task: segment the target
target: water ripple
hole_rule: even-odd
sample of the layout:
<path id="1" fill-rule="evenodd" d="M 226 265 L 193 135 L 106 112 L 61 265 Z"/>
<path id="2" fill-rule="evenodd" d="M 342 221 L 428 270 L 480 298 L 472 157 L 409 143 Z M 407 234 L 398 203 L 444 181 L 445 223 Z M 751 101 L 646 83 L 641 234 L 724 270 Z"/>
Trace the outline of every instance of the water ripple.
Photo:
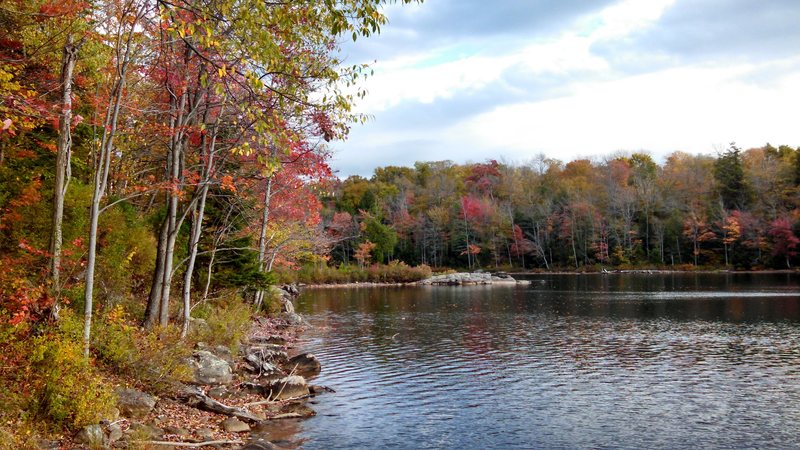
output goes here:
<path id="1" fill-rule="evenodd" d="M 338 393 L 317 398 L 318 416 L 307 422 L 301 434 L 307 448 L 533 448 L 683 448 L 800 447 L 800 437 L 793 432 L 800 420 L 800 302 L 796 277 L 764 287 L 726 282 L 715 290 L 691 277 L 684 285 L 678 279 L 647 281 L 672 290 L 649 292 L 621 282 L 614 286 L 592 287 L 585 279 L 568 281 L 586 286 L 559 286 L 564 280 L 550 280 L 555 289 L 521 288 L 438 288 L 315 292 L 297 305 L 314 325 L 302 344 L 321 359 L 325 371 L 316 382 L 333 387 Z M 618 283 L 597 277 L 595 283 Z"/>

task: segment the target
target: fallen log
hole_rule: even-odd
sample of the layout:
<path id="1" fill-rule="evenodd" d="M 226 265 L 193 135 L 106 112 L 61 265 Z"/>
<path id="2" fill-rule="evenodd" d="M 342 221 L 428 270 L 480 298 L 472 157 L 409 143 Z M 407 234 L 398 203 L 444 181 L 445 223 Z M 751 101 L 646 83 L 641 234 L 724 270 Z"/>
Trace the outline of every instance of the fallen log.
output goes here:
<path id="1" fill-rule="evenodd" d="M 256 423 L 263 421 L 249 411 L 243 408 L 228 406 L 204 394 L 200 389 L 192 387 L 187 387 L 178 393 L 177 398 L 184 403 L 190 406 L 206 411 L 234 417 Z"/>

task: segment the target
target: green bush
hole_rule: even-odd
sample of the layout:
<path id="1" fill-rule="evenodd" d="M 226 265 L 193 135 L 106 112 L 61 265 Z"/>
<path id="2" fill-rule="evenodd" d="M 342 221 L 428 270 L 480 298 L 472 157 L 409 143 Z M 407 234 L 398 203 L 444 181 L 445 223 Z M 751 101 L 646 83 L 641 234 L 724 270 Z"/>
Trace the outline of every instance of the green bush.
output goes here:
<path id="1" fill-rule="evenodd" d="M 3 325 L 4 330 L 0 335 L 0 351 L 3 355 L 2 364 L 14 364 L 12 372 L 0 371 L 0 389 L 3 393 L 1 397 L 0 413 L 6 419 L 12 418 L 15 410 L 24 412 L 17 419 L 32 424 L 44 421 L 55 429 L 76 428 L 110 417 L 110 410 L 116 404 L 111 386 L 107 384 L 93 363 L 83 356 L 83 347 L 81 341 L 75 338 L 75 325 L 78 321 L 67 310 L 62 315 L 62 325 L 33 336 L 22 328 Z"/>
<path id="2" fill-rule="evenodd" d="M 196 342 L 202 342 L 212 345 L 224 345 L 234 352 L 238 351 L 238 345 L 245 336 L 251 326 L 252 308 L 232 289 L 222 299 L 218 299 L 213 302 L 209 302 L 195 309 L 191 316 L 205 320 L 208 326 L 207 328 L 197 328 L 192 331 L 190 339 Z"/>
<path id="3" fill-rule="evenodd" d="M 99 359 L 117 372 L 134 376 L 137 381 L 155 393 L 165 393 L 170 391 L 177 382 L 189 381 L 192 371 L 187 364 L 187 360 L 191 353 L 191 347 L 180 340 L 180 330 L 174 326 L 152 330 L 140 330 L 125 312 L 122 306 L 117 306 L 99 318 L 96 322 L 93 334 L 93 347 Z"/>

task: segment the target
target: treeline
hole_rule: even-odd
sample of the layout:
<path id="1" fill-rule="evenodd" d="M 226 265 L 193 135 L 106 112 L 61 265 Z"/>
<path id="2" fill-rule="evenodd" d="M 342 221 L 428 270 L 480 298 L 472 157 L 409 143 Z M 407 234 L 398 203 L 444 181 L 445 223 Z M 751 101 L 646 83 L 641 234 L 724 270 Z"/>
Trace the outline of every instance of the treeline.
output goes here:
<path id="1" fill-rule="evenodd" d="M 624 268 L 644 267 L 765 269 L 790 267 L 797 262 L 800 190 L 800 148 L 766 146 L 743 151 L 734 145 L 714 156 L 674 152 L 659 165 L 646 153 L 621 154 L 596 160 L 580 159 L 566 163 L 540 155 L 522 166 L 495 162 L 461 165 L 446 161 L 416 163 L 413 168 L 392 166 L 376 169 L 372 178 L 348 177 L 326 198 L 328 234 L 338 240 L 331 255 L 338 262 L 373 260 L 382 261 L 397 259 L 412 264 L 426 264 L 437 267 L 594 270 L 609 266 Z"/>

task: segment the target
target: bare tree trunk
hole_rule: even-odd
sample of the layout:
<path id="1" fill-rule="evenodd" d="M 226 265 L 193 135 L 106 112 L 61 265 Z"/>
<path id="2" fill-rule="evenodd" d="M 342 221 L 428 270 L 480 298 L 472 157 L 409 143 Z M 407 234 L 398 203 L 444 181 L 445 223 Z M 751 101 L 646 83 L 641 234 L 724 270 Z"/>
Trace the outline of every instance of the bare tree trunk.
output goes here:
<path id="1" fill-rule="evenodd" d="M 159 315 L 160 301 L 164 277 L 166 249 L 166 244 L 169 231 L 169 225 L 167 220 L 162 223 L 157 246 L 156 259 L 156 263 L 153 274 L 153 279 L 145 313 L 143 324 L 144 328 L 152 328 L 157 322 Z"/>
<path id="2" fill-rule="evenodd" d="M 108 182 L 108 174 L 113 146 L 123 94 L 125 79 L 133 45 L 132 40 L 136 24 L 142 13 L 140 10 L 134 15 L 134 19 L 129 25 L 124 51 L 122 48 L 123 32 L 122 26 L 118 32 L 116 41 L 117 56 L 117 64 L 115 78 L 104 123 L 104 130 L 94 175 L 94 188 L 90 213 L 90 224 L 86 276 L 83 337 L 84 341 L 84 356 L 88 357 L 89 352 L 93 305 L 94 270 L 96 263 L 97 235 L 101 200 L 105 193 Z"/>
<path id="3" fill-rule="evenodd" d="M 179 198 L 174 189 L 169 193 L 168 200 L 168 210 L 166 219 L 168 228 L 167 239 L 165 245 L 164 263 L 164 268 L 159 305 L 159 324 L 162 326 L 167 326 L 169 322 L 169 310 L 172 276 L 173 276 L 174 254 L 175 245 L 179 230 L 177 216 Z M 181 148 L 179 142 L 173 147 L 172 154 L 172 180 L 177 183 L 178 178 L 180 174 L 180 154 Z"/>
<path id="4" fill-rule="evenodd" d="M 199 202 L 195 205 L 195 214 L 193 214 L 192 228 L 190 233 L 189 254 L 189 258 L 184 276 L 183 297 L 183 325 L 181 335 L 184 339 L 188 333 L 191 311 L 191 283 L 201 235 L 205 208 L 209 185 L 214 168 L 214 157 L 216 138 L 215 132 L 210 142 L 205 165 Z"/>
<path id="5" fill-rule="evenodd" d="M 182 180 L 183 158 L 183 151 L 187 118 L 188 89 L 184 89 L 180 96 L 176 95 L 168 81 L 166 88 L 170 96 L 170 120 L 169 127 L 171 135 L 168 152 L 167 167 L 169 180 L 174 184 L 167 194 L 167 212 L 159 239 L 159 251 L 157 255 L 156 267 L 163 269 L 154 273 L 144 324 L 150 328 L 157 322 L 164 327 L 169 324 L 169 308 L 174 259 L 174 250 L 176 241 L 183 218 L 178 219 L 178 209 L 180 197 L 177 191 Z"/>
<path id="6" fill-rule="evenodd" d="M 60 277 L 62 246 L 63 238 L 62 232 L 64 201 L 71 175 L 70 160 L 72 141 L 70 126 L 72 119 L 72 90 L 74 69 L 77 61 L 79 45 L 73 43 L 73 37 L 69 34 L 63 48 L 62 54 L 61 77 L 60 81 L 61 87 L 62 100 L 57 147 L 56 166 L 53 199 L 53 212 L 50 244 L 51 262 L 50 266 L 52 283 L 57 302 L 60 295 Z M 58 309 L 58 302 L 52 309 L 53 317 L 57 319 Z"/>
<path id="7" fill-rule="evenodd" d="M 207 275 L 203 293 L 202 300 L 203 301 L 207 300 L 209 294 L 211 281 L 212 277 L 212 271 L 215 260 L 216 252 L 216 242 L 215 247 L 212 249 L 207 270 Z"/>
<path id="8" fill-rule="evenodd" d="M 266 258 L 267 232 L 270 216 L 270 204 L 272 195 L 273 177 L 271 174 L 267 179 L 265 191 L 264 204 L 259 239 L 259 252 L 258 259 L 260 272 L 264 272 L 266 268 Z M 257 309 L 260 308 L 263 303 L 265 293 L 261 289 L 256 293 L 255 300 L 255 305 Z"/>
<path id="9" fill-rule="evenodd" d="M 579 264 L 577 258 L 576 248 L 575 243 L 575 237 L 574 216 L 571 221 L 571 246 L 573 254 L 573 258 L 575 263 L 575 268 L 577 269 L 579 268 Z"/>
<path id="10" fill-rule="evenodd" d="M 190 320 L 191 304 L 191 281 L 197 254 L 198 246 L 202 228 L 202 224 L 207 190 L 207 185 L 203 187 L 204 191 L 199 202 L 195 207 L 192 216 L 193 217 L 190 235 L 189 252 L 187 267 L 184 273 L 182 299 L 183 297 L 183 322 L 182 326 L 181 337 L 185 338 L 188 333 Z"/>

